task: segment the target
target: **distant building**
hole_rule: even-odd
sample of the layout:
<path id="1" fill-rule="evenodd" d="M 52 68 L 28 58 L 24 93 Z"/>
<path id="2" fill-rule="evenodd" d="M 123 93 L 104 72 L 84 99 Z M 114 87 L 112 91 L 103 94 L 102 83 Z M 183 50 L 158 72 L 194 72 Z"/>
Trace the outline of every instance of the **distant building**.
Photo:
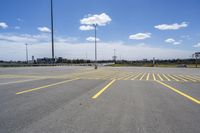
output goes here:
<path id="1" fill-rule="evenodd" d="M 39 63 L 49 64 L 53 62 L 52 58 L 45 57 L 43 58 L 37 58 L 37 63 L 38 63 L 41 64 Z"/>

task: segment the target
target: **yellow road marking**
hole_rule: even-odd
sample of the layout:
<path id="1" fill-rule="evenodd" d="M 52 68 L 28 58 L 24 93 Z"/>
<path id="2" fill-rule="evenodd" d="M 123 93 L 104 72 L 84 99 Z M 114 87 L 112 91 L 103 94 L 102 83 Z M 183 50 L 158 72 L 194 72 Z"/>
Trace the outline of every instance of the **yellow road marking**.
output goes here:
<path id="1" fill-rule="evenodd" d="M 171 81 L 165 74 L 161 74 L 169 81 Z"/>
<path id="2" fill-rule="evenodd" d="M 196 75 L 193 77 L 197 77 L 195 78 L 200 79 L 200 77 Z"/>
<path id="3" fill-rule="evenodd" d="M 104 92 L 107 88 L 113 84 L 116 80 L 115 79 L 113 80 L 102 89 L 91 98 L 94 99 L 95 99 Z"/>
<path id="4" fill-rule="evenodd" d="M 172 76 L 168 74 L 169 77 L 178 82 L 180 81 L 176 78 L 175 78 Z"/>
<path id="5" fill-rule="evenodd" d="M 43 86 L 31 89 L 30 89 L 23 91 L 15 93 L 17 94 L 17 95 L 26 93 L 39 90 L 42 89 L 54 86 L 62 84 L 73 81 L 80 79 L 78 78 L 74 79 L 73 79 L 60 82 L 56 83 Z"/>
<path id="6" fill-rule="evenodd" d="M 161 79 L 159 80 L 163 81 L 162 77 L 158 74 L 156 75 Z"/>
<path id="7" fill-rule="evenodd" d="M 186 76 L 189 77 L 198 81 L 200 81 L 200 79 L 196 78 L 194 75 L 194 77 L 189 75 Z"/>
<path id="8" fill-rule="evenodd" d="M 134 75 L 136 76 L 131 79 L 132 80 L 134 80 L 139 77 L 142 73 L 138 73 L 140 74 Z"/>
<path id="9" fill-rule="evenodd" d="M 142 80 L 143 78 L 146 74 L 145 72 L 139 80 Z"/>
<path id="10" fill-rule="evenodd" d="M 126 72 L 125 76 L 119 77 L 118 80 L 122 80 L 122 79 L 127 77 L 131 75 L 132 74 L 127 74 Z"/>
<path id="11" fill-rule="evenodd" d="M 174 75 L 173 76 L 182 80 L 186 82 L 187 82 L 189 81 L 185 79 L 180 77 L 181 76 Z"/>
<path id="12" fill-rule="evenodd" d="M 181 75 L 178 76 L 180 76 L 193 82 L 195 82 L 197 81 L 189 77 Z"/>
<path id="13" fill-rule="evenodd" d="M 153 79 L 156 80 L 154 73 L 153 74 Z"/>
<path id="14" fill-rule="evenodd" d="M 200 104 L 200 101 L 187 94 L 182 92 L 175 88 L 164 83 L 160 81 L 157 80 L 155 81 L 162 85 L 166 87 L 179 94 L 192 101 L 198 104 Z"/>
<path id="15" fill-rule="evenodd" d="M 4 85 L 11 84 L 19 83 L 32 81 L 44 79 L 46 78 L 38 78 L 36 79 L 32 79 L 24 80 L 12 81 L 13 82 L 0 83 L 0 85 Z"/>
<path id="16" fill-rule="evenodd" d="M 137 74 L 133 74 L 130 76 L 125 78 L 124 80 L 127 80 L 135 76 Z"/>
<path id="17" fill-rule="evenodd" d="M 150 73 L 148 73 L 146 79 L 147 80 L 149 80 L 149 77 Z"/>
<path id="18" fill-rule="evenodd" d="M 38 75 L 15 75 L 7 74 L 5 75 L 0 75 L 1 80 L 3 78 L 37 78 L 42 76 Z M 44 77 L 43 75 L 42 77 Z"/>

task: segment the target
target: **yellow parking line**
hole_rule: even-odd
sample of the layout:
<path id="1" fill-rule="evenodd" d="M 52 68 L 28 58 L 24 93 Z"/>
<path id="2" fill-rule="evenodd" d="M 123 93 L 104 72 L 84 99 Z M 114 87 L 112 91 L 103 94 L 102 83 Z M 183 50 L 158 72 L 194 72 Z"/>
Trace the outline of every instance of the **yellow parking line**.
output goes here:
<path id="1" fill-rule="evenodd" d="M 95 99 L 100 95 L 109 87 L 116 81 L 115 79 L 113 80 L 103 88 L 97 93 L 91 98 L 94 99 Z"/>
<path id="2" fill-rule="evenodd" d="M 200 104 L 200 101 L 187 94 L 182 92 L 175 88 L 164 83 L 160 81 L 157 80 L 155 81 L 162 85 L 166 87 L 179 94 L 192 101 L 198 104 Z"/>
<path id="3" fill-rule="evenodd" d="M 31 89 L 30 89 L 23 91 L 15 93 L 17 94 L 17 95 L 26 93 L 39 90 L 42 89 L 54 86 L 62 84 L 73 81 L 80 79 L 78 78 L 74 79 L 73 79 L 60 82 L 56 83 L 43 86 Z"/>
<path id="4" fill-rule="evenodd" d="M 163 81 L 162 77 L 158 74 L 156 75 L 161 79 L 159 80 Z"/>
<path id="5" fill-rule="evenodd" d="M 181 76 L 174 75 L 173 76 L 182 80 L 186 82 L 187 82 L 189 81 L 185 79 L 180 77 Z"/>
<path id="6" fill-rule="evenodd" d="M 31 75 L 13 75 L 7 74 L 9 75 L 0 75 L 1 80 L 3 78 L 32 78 L 45 77 L 45 76 Z"/>
<path id="7" fill-rule="evenodd" d="M 164 78 L 165 77 L 168 81 L 172 81 L 164 74 L 162 74 Z"/>
<path id="8" fill-rule="evenodd" d="M 150 73 L 148 73 L 146 79 L 147 80 L 149 80 Z"/>
<path id="9" fill-rule="evenodd" d="M 169 77 L 174 80 L 178 82 L 180 81 L 176 78 L 175 78 L 172 76 L 168 74 Z"/>
<path id="10" fill-rule="evenodd" d="M 11 84 L 20 83 L 32 81 L 44 79 L 46 78 L 38 78 L 36 79 L 32 79 L 24 80 L 12 81 L 13 82 L 0 83 L 0 85 L 4 85 Z"/>
<path id="11" fill-rule="evenodd" d="M 139 80 L 142 80 L 143 78 L 146 74 L 145 72 Z"/>
<path id="12" fill-rule="evenodd" d="M 153 74 L 153 79 L 156 80 L 154 73 Z"/>

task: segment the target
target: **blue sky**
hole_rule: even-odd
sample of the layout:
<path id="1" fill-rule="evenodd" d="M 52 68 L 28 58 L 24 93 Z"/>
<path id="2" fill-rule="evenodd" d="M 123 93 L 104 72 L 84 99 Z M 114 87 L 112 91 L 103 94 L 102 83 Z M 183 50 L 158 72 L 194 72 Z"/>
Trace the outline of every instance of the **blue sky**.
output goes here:
<path id="1" fill-rule="evenodd" d="M 93 43 L 88 37 L 92 38 L 95 30 L 90 30 L 84 31 L 79 29 L 80 25 L 89 26 L 86 24 L 81 24 L 80 20 L 84 18 L 89 18 L 94 15 L 101 16 L 103 13 L 111 19 L 103 25 L 98 27 L 99 49 L 98 53 L 99 59 L 110 59 L 113 53 L 113 49 L 116 49 L 118 56 L 125 59 L 141 59 L 145 58 L 150 59 L 153 57 L 164 59 L 173 58 L 189 58 L 193 52 L 200 50 L 200 21 L 199 17 L 200 11 L 200 0 L 116 0 L 111 0 L 107 1 L 97 0 L 54 0 L 55 32 L 56 40 L 55 44 L 56 50 L 55 52 L 57 57 L 62 56 L 68 58 L 86 58 L 86 53 L 90 59 L 94 59 Z M 0 47 L 3 52 L 0 53 L 0 60 L 24 60 L 24 44 L 27 43 L 33 44 L 29 46 L 30 56 L 33 55 L 37 58 L 45 56 L 51 58 L 49 34 L 48 28 L 50 28 L 50 0 L 1 0 L 0 9 Z M 12 53 L 15 51 L 21 51 L 17 53 Z"/>

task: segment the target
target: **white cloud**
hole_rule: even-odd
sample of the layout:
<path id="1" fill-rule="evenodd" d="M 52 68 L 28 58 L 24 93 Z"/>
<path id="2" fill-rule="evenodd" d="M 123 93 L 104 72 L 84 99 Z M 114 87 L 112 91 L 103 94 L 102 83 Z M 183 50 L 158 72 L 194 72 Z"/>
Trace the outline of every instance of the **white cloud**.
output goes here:
<path id="1" fill-rule="evenodd" d="M 8 28 L 8 25 L 4 22 L 0 22 L 0 29 L 4 29 Z"/>
<path id="2" fill-rule="evenodd" d="M 179 24 L 178 23 L 170 24 L 163 24 L 155 26 L 153 27 L 158 29 L 161 30 L 177 30 L 181 28 L 184 28 L 188 26 L 188 23 L 184 22 L 183 22 Z"/>
<path id="3" fill-rule="evenodd" d="M 86 40 L 92 42 L 94 42 L 95 41 L 95 37 L 87 37 Z M 100 40 L 99 38 L 96 38 L 96 41 L 101 41 Z"/>
<path id="4" fill-rule="evenodd" d="M 181 44 L 182 40 L 176 41 L 176 40 L 172 38 L 169 38 L 164 41 L 167 43 L 171 43 L 169 44 L 177 45 Z"/>
<path id="5" fill-rule="evenodd" d="M 193 45 L 193 47 L 198 48 L 200 48 L 200 43 L 199 43 L 195 45 Z"/>
<path id="6" fill-rule="evenodd" d="M 172 38 L 169 38 L 164 41 L 167 43 L 174 43 L 176 41 Z"/>
<path id="7" fill-rule="evenodd" d="M 129 39 L 136 40 L 141 40 L 149 38 L 151 38 L 151 33 L 138 33 L 136 34 L 131 35 L 130 34 Z"/>
<path id="8" fill-rule="evenodd" d="M 50 41 L 49 36 L 44 34 L 35 35 L 23 34 L 18 34 L 20 35 L 16 34 L 0 34 L 0 41 L 10 42 L 23 43 L 38 43 Z"/>
<path id="9" fill-rule="evenodd" d="M 117 49 L 117 56 L 127 60 L 138 60 L 147 58 L 148 59 L 153 59 L 151 58 L 155 57 L 158 59 L 168 59 L 181 58 L 181 59 L 189 57 L 194 51 L 185 50 L 181 50 L 165 48 L 159 48 L 151 47 L 147 45 L 144 46 L 135 44 L 133 45 L 126 45 L 120 42 L 99 42 L 98 45 L 98 60 L 107 59 L 112 59 L 113 53 L 113 49 Z M 90 43 L 76 43 L 74 44 L 70 43 L 56 42 L 55 45 L 55 55 L 58 57 L 71 58 L 69 59 L 85 58 L 85 53 L 87 53 L 88 59 L 94 59 L 94 46 L 92 42 Z M 0 60 L 25 60 L 25 48 L 24 43 L 19 43 L 15 42 L 5 43 L 1 41 L 0 50 L 1 48 L 0 56 Z M 51 57 L 51 46 L 49 42 L 44 42 L 46 43 L 38 43 L 35 45 L 30 45 L 29 53 L 30 57 L 29 56 L 30 59 L 33 54 L 36 58 L 47 57 Z M 21 52 L 16 52 L 16 51 L 20 51 Z"/>
<path id="10" fill-rule="evenodd" d="M 38 27 L 38 30 L 45 33 L 50 33 L 52 31 L 47 27 Z"/>
<path id="11" fill-rule="evenodd" d="M 103 13 L 99 15 L 95 14 L 97 15 L 88 15 L 84 18 L 80 20 L 80 23 L 84 25 L 89 25 L 98 24 L 100 26 L 104 26 L 112 21 L 112 19 L 105 13 Z"/>
<path id="12" fill-rule="evenodd" d="M 3 41 L 7 43 L 22 43 L 20 44 L 29 43 L 34 44 L 50 42 L 51 40 L 51 36 L 48 34 L 39 34 L 35 35 L 23 34 L 0 34 L 0 41 Z M 55 39 L 55 43 L 73 43 L 77 42 L 78 39 L 74 37 L 69 37 L 55 36 L 54 41 Z"/>
<path id="13" fill-rule="evenodd" d="M 90 30 L 94 30 L 94 27 L 89 25 L 83 25 L 79 27 L 80 30 L 85 31 Z"/>

